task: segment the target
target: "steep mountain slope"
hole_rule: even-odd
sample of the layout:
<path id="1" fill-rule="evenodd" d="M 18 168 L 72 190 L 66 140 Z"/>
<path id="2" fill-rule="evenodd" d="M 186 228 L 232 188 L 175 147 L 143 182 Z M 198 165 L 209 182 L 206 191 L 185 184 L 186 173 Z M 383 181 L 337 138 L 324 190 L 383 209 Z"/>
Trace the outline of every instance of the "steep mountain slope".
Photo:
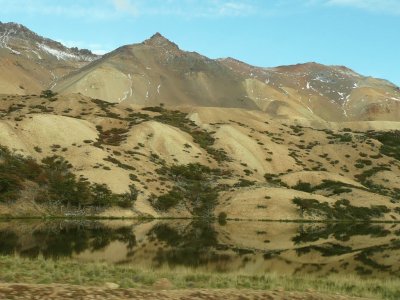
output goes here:
<path id="1" fill-rule="evenodd" d="M 58 78 L 62 77 L 72 71 L 77 69 L 98 58 L 99 57 L 88 50 L 80 50 L 76 48 L 68 48 L 59 43 L 52 40 L 41 37 L 20 24 L 12 23 L 0 23 L 0 93 L 17 94 L 37 93 L 44 89 L 54 87 Z"/>
<path id="2" fill-rule="evenodd" d="M 66 47 L 59 43 L 39 36 L 20 24 L 10 23 L 0 23 L 0 92 L 7 94 L 31 94 L 49 88 L 64 94 L 77 93 L 111 102 L 120 102 L 125 101 L 141 105 L 182 105 L 212 107 L 227 107 L 266 111 L 278 118 L 293 117 L 318 121 L 347 121 L 370 120 L 397 121 L 400 116 L 400 91 L 398 87 L 384 80 L 362 76 L 345 67 L 335 66 L 327 66 L 311 63 L 271 68 L 262 68 L 251 66 L 231 58 L 212 60 L 197 53 L 184 51 L 158 33 L 142 43 L 124 46 L 100 58 L 89 51 Z"/>
<path id="3" fill-rule="evenodd" d="M 170 105 L 186 105 L 210 107 L 231 107 L 262 110 L 273 114 L 277 117 L 295 116 L 313 120 L 344 121 L 371 120 L 399 120 L 400 91 L 398 87 L 386 81 L 362 76 L 344 67 L 326 66 L 314 63 L 273 68 L 260 68 L 251 66 L 233 59 L 212 60 L 196 53 L 183 51 L 160 34 L 157 34 L 142 43 L 121 47 L 98 60 L 60 80 L 54 90 L 63 93 L 77 93 L 111 102 L 126 101 L 142 105 L 156 105 L 163 103 Z"/>
<path id="4" fill-rule="evenodd" d="M 294 102 L 300 102 L 309 112 L 317 115 L 328 121 L 384 120 L 391 120 L 396 121 L 400 119 L 400 88 L 384 80 L 362 76 L 343 66 L 327 66 L 315 63 L 300 64 L 291 66 L 284 66 L 273 68 L 260 68 L 251 66 L 231 58 L 219 60 L 237 74 L 244 77 L 249 95 L 263 110 L 267 110 L 279 108 L 290 100 Z"/>
<path id="5" fill-rule="evenodd" d="M 246 94 L 244 87 L 240 85 L 240 78 L 223 65 L 196 53 L 185 52 L 181 50 L 174 44 L 158 33 L 141 44 L 124 46 L 106 55 L 101 59 L 61 80 L 55 88 L 55 91 L 66 93 L 80 93 L 93 98 L 97 98 L 111 102 L 120 102 L 125 100 L 136 104 L 147 105 L 156 105 L 163 103 L 170 105 L 183 105 L 233 107 L 239 107 L 251 109 L 258 108 L 255 104 L 245 98 Z"/>

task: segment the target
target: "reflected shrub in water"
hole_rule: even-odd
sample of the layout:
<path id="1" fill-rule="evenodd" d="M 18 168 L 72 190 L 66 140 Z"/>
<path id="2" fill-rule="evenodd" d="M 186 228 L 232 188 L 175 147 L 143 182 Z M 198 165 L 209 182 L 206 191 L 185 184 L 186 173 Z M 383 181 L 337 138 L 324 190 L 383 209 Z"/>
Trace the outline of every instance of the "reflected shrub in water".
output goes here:
<path id="1" fill-rule="evenodd" d="M 19 253 L 20 256 L 35 258 L 41 255 L 46 258 L 52 258 L 57 259 L 63 257 L 70 257 L 74 254 L 79 254 L 86 250 L 93 251 L 104 249 L 112 242 L 119 241 L 127 245 L 128 250 L 133 249 L 136 244 L 136 238 L 131 227 L 121 227 L 116 229 L 112 229 L 99 223 L 63 222 L 59 223 L 55 223 L 44 224 L 31 233 L 32 240 L 28 248 L 25 244 L 23 251 L 18 236 L 14 231 L 0 231 L 0 254 L 4 255 L 6 254 Z"/>
<path id="2" fill-rule="evenodd" d="M 219 213 L 218 218 L 218 223 L 222 226 L 226 225 L 227 221 L 226 222 L 227 216 L 228 215 L 224 212 L 220 212 L 222 213 Z"/>
<path id="3" fill-rule="evenodd" d="M 310 246 L 302 248 L 296 249 L 296 253 L 300 256 L 304 254 L 306 254 L 312 251 L 316 251 L 320 252 L 322 256 L 337 256 L 349 253 L 350 253 L 354 250 L 351 247 L 345 246 L 338 244 L 329 243 L 321 246 Z"/>
<path id="4" fill-rule="evenodd" d="M 383 237 L 388 235 L 391 232 L 380 225 L 364 223 L 326 223 L 328 224 L 308 225 L 301 225 L 297 234 L 292 239 L 295 244 L 300 244 L 304 243 L 315 242 L 321 239 L 327 239 L 333 236 L 336 240 L 341 241 L 348 241 L 354 236 L 364 236 L 368 235 L 372 237 Z"/>
<path id="5" fill-rule="evenodd" d="M 191 224 L 180 231 L 176 228 L 172 228 L 166 224 L 161 224 L 154 227 L 149 234 L 158 240 L 165 242 L 167 247 L 164 249 L 160 248 L 155 259 L 159 265 L 168 264 L 172 266 L 180 265 L 189 266 L 200 266 L 212 262 L 225 261 L 230 259 L 227 255 L 219 254 L 215 250 L 218 244 L 217 238 L 217 234 L 212 224 L 204 222 L 192 222 Z"/>
<path id="6" fill-rule="evenodd" d="M 13 232 L 9 230 L 4 230 L 6 231 L 0 231 L 0 254 L 5 255 L 13 254 L 17 249 L 18 245 L 18 235 Z"/>

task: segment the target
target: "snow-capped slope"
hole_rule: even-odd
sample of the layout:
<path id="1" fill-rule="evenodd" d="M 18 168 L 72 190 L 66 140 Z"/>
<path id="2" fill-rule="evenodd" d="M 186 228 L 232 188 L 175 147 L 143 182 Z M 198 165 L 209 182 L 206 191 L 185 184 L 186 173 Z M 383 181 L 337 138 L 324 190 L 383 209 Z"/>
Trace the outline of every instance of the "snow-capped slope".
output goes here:
<path id="1" fill-rule="evenodd" d="M 52 56 L 58 60 L 73 61 L 84 61 L 88 62 L 96 59 L 99 57 L 86 49 L 68 48 L 60 43 L 40 36 L 30 30 L 21 24 L 13 23 L 0 23 L 0 47 L 8 50 L 13 54 L 25 56 L 32 59 L 43 59 L 48 55 Z"/>
<path id="2" fill-rule="evenodd" d="M 41 90 L 55 86 L 56 80 L 70 73 L 99 58 L 100 57 L 85 49 L 70 48 L 66 47 L 60 43 L 40 36 L 30 30 L 24 26 L 16 23 L 0 23 L 0 93 L 14 93 L 18 94 L 35 93 Z"/>

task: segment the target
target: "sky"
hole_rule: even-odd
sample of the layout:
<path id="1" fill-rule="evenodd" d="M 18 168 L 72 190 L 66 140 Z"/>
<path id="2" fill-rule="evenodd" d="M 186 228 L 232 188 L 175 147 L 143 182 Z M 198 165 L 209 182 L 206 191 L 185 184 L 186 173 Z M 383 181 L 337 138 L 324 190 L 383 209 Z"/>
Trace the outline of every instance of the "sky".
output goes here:
<path id="1" fill-rule="evenodd" d="M 70 47 L 88 48 L 97 53 L 105 53 L 125 44 L 139 43 L 158 32 L 177 44 L 184 50 L 198 52 L 211 58 L 232 57 L 253 65 L 265 67 L 303 63 L 312 61 L 329 65 L 344 65 L 364 75 L 387 79 L 400 87 L 400 0 L 56 0 L 0 0 L 0 21 L 21 23 L 40 35 L 59 41 Z"/>

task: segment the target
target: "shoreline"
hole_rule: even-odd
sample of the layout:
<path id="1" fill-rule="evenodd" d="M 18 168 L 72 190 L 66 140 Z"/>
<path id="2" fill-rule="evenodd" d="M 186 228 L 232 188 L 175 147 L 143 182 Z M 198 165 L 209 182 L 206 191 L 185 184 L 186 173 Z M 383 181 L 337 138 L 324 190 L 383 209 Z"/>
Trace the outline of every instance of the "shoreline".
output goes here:
<path id="1" fill-rule="evenodd" d="M 199 220 L 211 222 L 218 222 L 218 218 L 184 217 L 112 217 L 90 216 L 75 216 L 77 217 L 69 216 L 67 217 L 61 216 L 0 216 L 0 221 L 25 220 L 77 220 L 100 221 L 105 220 L 121 220 L 144 221 L 152 221 L 185 220 L 192 221 Z M 400 220 L 330 220 L 294 219 L 250 219 L 226 218 L 225 221 L 234 222 L 254 222 L 277 223 L 313 223 L 330 224 L 334 223 L 337 224 L 341 223 L 346 224 L 400 224 Z"/>
<path id="2" fill-rule="evenodd" d="M 397 299 L 400 294 L 400 278 L 366 278 L 358 276 L 329 275 L 325 277 L 318 276 L 280 275 L 273 273 L 261 273 L 255 274 L 243 272 L 219 273 L 203 271 L 193 268 L 184 267 L 172 268 L 148 269 L 132 265 L 117 265 L 97 262 L 93 263 L 73 261 L 68 259 L 48 260 L 43 258 L 31 259 L 9 256 L 0 256 L 0 283 L 11 284 L 17 282 L 21 284 L 63 284 L 90 287 L 105 287 L 109 283 L 113 283 L 115 287 L 126 289 L 137 289 L 154 290 L 162 280 L 166 285 L 161 289 L 175 290 L 198 289 L 222 290 L 231 289 L 237 290 L 268 291 L 279 290 L 289 292 L 311 292 L 325 294 L 335 294 L 356 297 L 366 297 L 382 299 Z"/>

